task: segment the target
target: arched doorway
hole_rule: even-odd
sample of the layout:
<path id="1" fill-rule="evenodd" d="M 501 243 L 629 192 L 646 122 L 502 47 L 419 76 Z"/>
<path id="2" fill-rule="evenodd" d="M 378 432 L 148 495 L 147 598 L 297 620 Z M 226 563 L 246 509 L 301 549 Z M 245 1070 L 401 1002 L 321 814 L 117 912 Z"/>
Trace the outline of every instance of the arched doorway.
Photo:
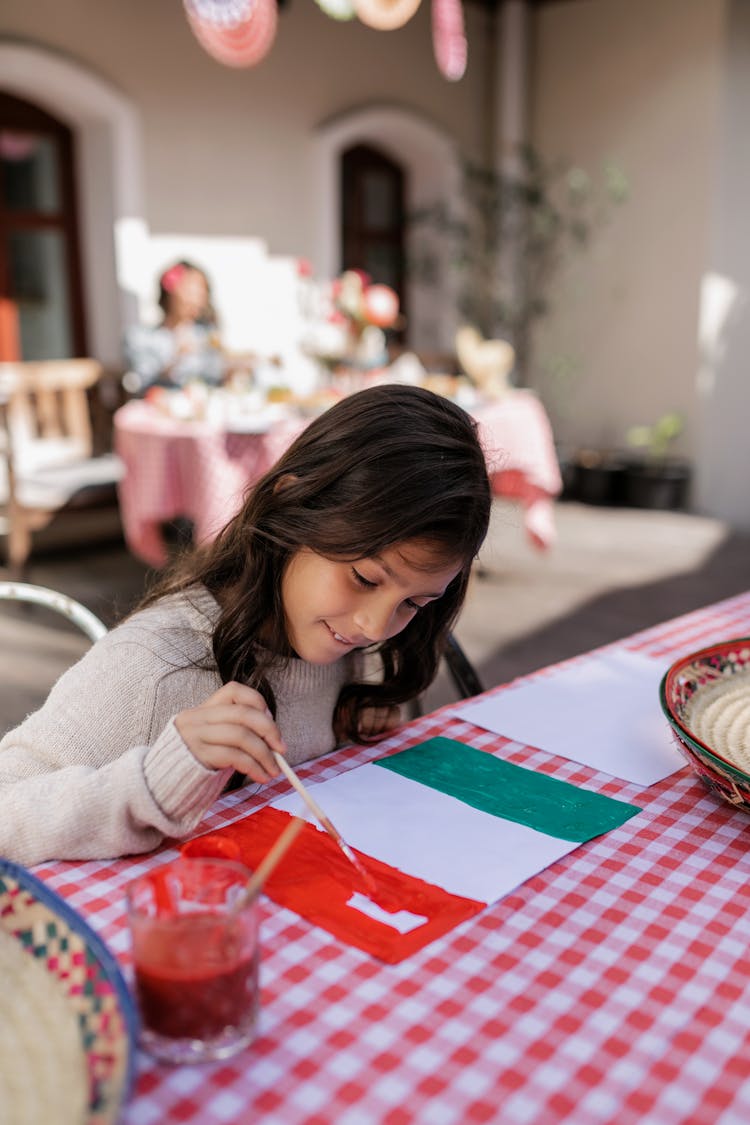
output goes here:
<path id="1" fill-rule="evenodd" d="M 74 138 L 76 183 L 80 202 L 81 258 L 81 280 L 86 318 L 87 352 L 115 368 L 121 363 L 122 326 L 134 319 L 134 311 L 141 294 L 142 263 L 148 243 L 143 204 L 143 160 L 140 122 L 132 100 L 89 69 L 55 51 L 27 43 L 0 41 L 0 86 L 3 92 L 41 107 L 48 114 L 60 115 L 71 129 Z"/>
<path id="2" fill-rule="evenodd" d="M 359 144 L 347 148 L 341 155 L 341 222 L 342 269 L 361 268 L 375 282 L 388 285 L 398 293 L 402 312 L 406 313 L 407 302 L 404 285 L 405 263 L 405 175 L 403 167 L 374 146 Z"/>
<path id="3" fill-rule="evenodd" d="M 69 127 L 33 103 L 0 92 L 0 360 L 66 358 L 87 353 L 81 278 L 77 208 L 74 173 L 74 137 Z"/>
<path id="4" fill-rule="evenodd" d="M 410 241 L 409 217 L 439 200 L 454 201 L 460 193 L 460 167 L 454 143 L 445 132 L 412 111 L 393 106 L 372 106 L 351 111 L 320 124 L 315 135 L 315 164 L 312 187 L 318 221 L 317 225 L 316 268 L 322 277 L 333 277 L 340 270 L 343 257 L 342 155 L 360 146 L 375 151 L 388 159 L 403 171 L 405 223 L 402 228 L 406 258 L 409 259 Z M 455 284 L 450 262 L 446 260 L 440 272 L 440 286 L 428 288 L 407 272 L 403 282 L 403 300 L 408 310 L 405 341 L 409 347 L 422 352 L 447 352 L 451 350 L 457 322 Z"/>

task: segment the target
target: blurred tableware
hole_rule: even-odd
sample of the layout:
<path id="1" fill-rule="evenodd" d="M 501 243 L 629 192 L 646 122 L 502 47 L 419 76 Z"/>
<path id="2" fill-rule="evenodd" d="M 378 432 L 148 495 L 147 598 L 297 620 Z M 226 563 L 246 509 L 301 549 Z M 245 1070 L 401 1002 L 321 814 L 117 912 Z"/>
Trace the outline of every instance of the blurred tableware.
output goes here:
<path id="1" fill-rule="evenodd" d="M 128 888 L 128 909 L 133 948 L 135 987 L 143 1025 L 141 1040 L 143 1048 L 162 1061 L 181 1064 L 229 1058 L 248 1045 L 254 1037 L 259 1004 L 258 970 L 259 950 L 257 899 L 240 903 L 249 879 L 246 866 L 227 859 L 182 857 L 133 881 Z"/>
<path id="2" fill-rule="evenodd" d="M 676 660 L 667 671 L 660 685 L 660 700 L 663 711 L 674 732 L 679 748 L 695 772 L 714 793 L 735 807 L 750 812 L 750 638 L 742 637 L 715 643 Z"/>

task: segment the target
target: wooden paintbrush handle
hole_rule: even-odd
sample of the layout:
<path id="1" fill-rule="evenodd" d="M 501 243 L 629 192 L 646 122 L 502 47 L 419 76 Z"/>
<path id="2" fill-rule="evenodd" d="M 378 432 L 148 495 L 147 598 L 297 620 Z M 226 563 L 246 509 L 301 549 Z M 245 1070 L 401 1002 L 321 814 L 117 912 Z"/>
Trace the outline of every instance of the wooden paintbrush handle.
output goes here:
<path id="1" fill-rule="evenodd" d="M 282 754 L 274 751 L 274 756 L 279 766 L 293 787 L 297 791 L 321 825 L 338 843 L 341 838 L 339 834 L 328 817 L 305 787 Z"/>

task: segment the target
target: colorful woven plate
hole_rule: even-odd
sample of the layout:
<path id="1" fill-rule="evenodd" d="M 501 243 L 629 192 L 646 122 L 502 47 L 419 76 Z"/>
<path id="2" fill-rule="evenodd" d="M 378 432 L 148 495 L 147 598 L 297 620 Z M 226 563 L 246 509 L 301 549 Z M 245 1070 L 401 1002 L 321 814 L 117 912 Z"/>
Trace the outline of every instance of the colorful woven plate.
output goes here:
<path id="1" fill-rule="evenodd" d="M 135 1007 L 118 964 L 101 939 L 63 899 L 24 868 L 0 859 L 0 1117 L 5 1125 L 38 1125 L 42 1122 L 59 1125 L 115 1125 L 132 1088 L 138 1022 Z"/>
<path id="2" fill-rule="evenodd" d="M 662 709 L 674 732 L 680 749 L 694 770 L 715 793 L 734 806 L 750 812 L 750 638 L 736 638 L 711 645 L 679 659 L 670 666 L 661 683 L 660 698 Z"/>

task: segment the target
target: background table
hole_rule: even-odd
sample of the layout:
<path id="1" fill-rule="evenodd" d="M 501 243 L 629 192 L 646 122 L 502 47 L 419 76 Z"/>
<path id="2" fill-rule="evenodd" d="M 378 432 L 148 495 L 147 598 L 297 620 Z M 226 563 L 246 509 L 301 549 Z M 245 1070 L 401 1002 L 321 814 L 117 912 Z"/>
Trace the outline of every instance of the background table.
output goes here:
<path id="1" fill-rule="evenodd" d="M 247 486 L 266 472 L 309 421 L 294 416 L 274 424 L 265 433 L 231 432 L 209 421 L 179 421 L 144 401 L 133 400 L 114 415 L 115 448 L 126 467 L 118 490 L 125 538 L 131 551 L 153 567 L 163 566 L 168 557 L 161 526 L 180 515 L 192 519 L 196 542 L 211 539 L 238 509 Z M 526 530 L 536 547 L 549 547 L 555 538 L 553 500 L 562 487 L 549 421 L 540 402 L 531 392 L 519 390 L 474 411 L 479 424 L 495 494 L 513 498 L 523 506 Z"/>
<path id="2" fill-rule="evenodd" d="M 378 747 L 342 750 L 300 769 L 303 778 L 324 779 L 387 752 L 441 733 L 532 768 L 642 806 L 643 811 L 619 829 L 582 845 L 493 906 L 397 966 L 385 966 L 265 899 L 262 903 L 262 1011 L 257 1042 L 233 1060 L 200 1068 L 168 1068 L 142 1056 L 136 1093 L 123 1125 L 182 1123 L 202 1125 L 264 1121 L 278 1125 L 463 1125 L 480 1122 L 588 1125 L 747 1125 L 750 1110 L 750 818 L 713 798 L 687 768 L 646 790 L 489 733 L 456 718 L 450 706 L 413 722 Z M 154 855 L 108 863 L 53 863 L 35 869 L 98 929 L 125 965 L 130 964 L 123 891 L 129 879 L 175 854 L 168 846 Z M 621 641 L 622 646 L 669 662 L 712 640 L 750 634 L 750 594 L 744 594 Z M 222 798 L 196 834 L 229 822 L 288 789 L 282 779 L 255 796 L 240 792 Z"/>
<path id="3" fill-rule="evenodd" d="M 262 433 L 229 431 L 209 421 L 175 419 L 145 401 L 132 400 L 114 414 L 114 447 L 125 464 L 125 474 L 119 486 L 119 501 L 126 542 L 133 553 L 154 567 L 163 566 L 167 560 L 167 552 L 161 526 L 181 515 L 193 521 L 195 540 L 199 542 L 212 539 L 240 507 L 245 487 L 266 472 L 308 423 L 298 418 L 281 421 Z"/>

